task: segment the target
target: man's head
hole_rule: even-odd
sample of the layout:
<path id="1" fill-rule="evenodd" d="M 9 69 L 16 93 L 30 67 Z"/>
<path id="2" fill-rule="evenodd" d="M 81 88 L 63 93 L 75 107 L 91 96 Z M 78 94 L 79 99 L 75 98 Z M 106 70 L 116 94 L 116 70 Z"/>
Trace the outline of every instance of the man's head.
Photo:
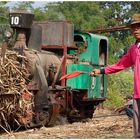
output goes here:
<path id="1" fill-rule="evenodd" d="M 131 29 L 133 34 L 136 39 L 136 40 L 140 41 L 140 14 L 134 14 L 132 18 L 132 20 L 129 26 Z"/>

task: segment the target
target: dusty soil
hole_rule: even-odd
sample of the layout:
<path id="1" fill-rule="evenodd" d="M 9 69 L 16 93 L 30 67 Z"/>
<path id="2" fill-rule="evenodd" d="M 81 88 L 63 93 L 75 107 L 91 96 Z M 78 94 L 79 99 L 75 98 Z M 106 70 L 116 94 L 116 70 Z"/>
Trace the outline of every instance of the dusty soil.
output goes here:
<path id="1" fill-rule="evenodd" d="M 129 119 L 126 115 L 114 116 L 111 113 L 113 112 L 106 110 L 101 109 L 96 111 L 93 118 L 88 120 L 87 122 L 78 122 L 71 124 L 70 124 L 65 121 L 61 122 L 61 124 L 58 124 L 52 127 L 47 128 L 45 127 L 40 128 L 32 129 L 16 132 L 10 132 L 10 134 L 4 133 L 0 135 L 0 139 L 61 139 L 59 138 L 66 139 L 75 139 L 98 138 L 125 138 L 129 139 L 133 138 L 132 125 L 132 119 Z M 105 118 L 106 113 L 107 115 L 111 114 L 110 116 L 106 117 Z"/>

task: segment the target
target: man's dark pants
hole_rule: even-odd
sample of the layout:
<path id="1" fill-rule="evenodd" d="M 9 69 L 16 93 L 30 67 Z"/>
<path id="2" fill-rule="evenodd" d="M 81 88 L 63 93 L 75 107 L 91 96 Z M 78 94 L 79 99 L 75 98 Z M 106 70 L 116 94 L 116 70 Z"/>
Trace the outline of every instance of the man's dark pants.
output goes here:
<path id="1" fill-rule="evenodd" d="M 133 124 L 134 138 L 140 138 L 140 98 L 136 99 L 133 99 L 133 108 L 134 112 L 132 113 L 134 113 L 133 120 Z"/>

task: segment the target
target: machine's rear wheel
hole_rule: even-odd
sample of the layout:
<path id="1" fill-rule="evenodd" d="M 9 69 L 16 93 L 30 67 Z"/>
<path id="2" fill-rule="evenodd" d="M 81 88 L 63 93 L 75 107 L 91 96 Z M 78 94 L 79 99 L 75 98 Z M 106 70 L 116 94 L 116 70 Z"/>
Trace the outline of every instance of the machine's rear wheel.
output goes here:
<path id="1" fill-rule="evenodd" d="M 50 126 L 54 125 L 56 121 L 59 114 L 59 109 L 57 104 L 51 104 L 47 110 L 43 110 L 38 113 L 37 112 L 36 119 L 37 120 L 39 120 L 35 122 L 40 126 Z"/>

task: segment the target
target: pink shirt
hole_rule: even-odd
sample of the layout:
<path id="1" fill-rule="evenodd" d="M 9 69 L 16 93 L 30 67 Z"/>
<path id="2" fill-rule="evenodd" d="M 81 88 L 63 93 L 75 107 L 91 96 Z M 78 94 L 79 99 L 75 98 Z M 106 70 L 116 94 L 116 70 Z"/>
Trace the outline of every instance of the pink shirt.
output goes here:
<path id="1" fill-rule="evenodd" d="M 109 74 L 118 72 L 133 65 L 134 65 L 134 98 L 140 98 L 140 47 L 139 45 L 135 43 L 135 44 L 132 45 L 128 51 L 126 55 L 125 55 L 116 63 L 112 65 L 108 66 L 105 67 L 105 74 Z"/>

